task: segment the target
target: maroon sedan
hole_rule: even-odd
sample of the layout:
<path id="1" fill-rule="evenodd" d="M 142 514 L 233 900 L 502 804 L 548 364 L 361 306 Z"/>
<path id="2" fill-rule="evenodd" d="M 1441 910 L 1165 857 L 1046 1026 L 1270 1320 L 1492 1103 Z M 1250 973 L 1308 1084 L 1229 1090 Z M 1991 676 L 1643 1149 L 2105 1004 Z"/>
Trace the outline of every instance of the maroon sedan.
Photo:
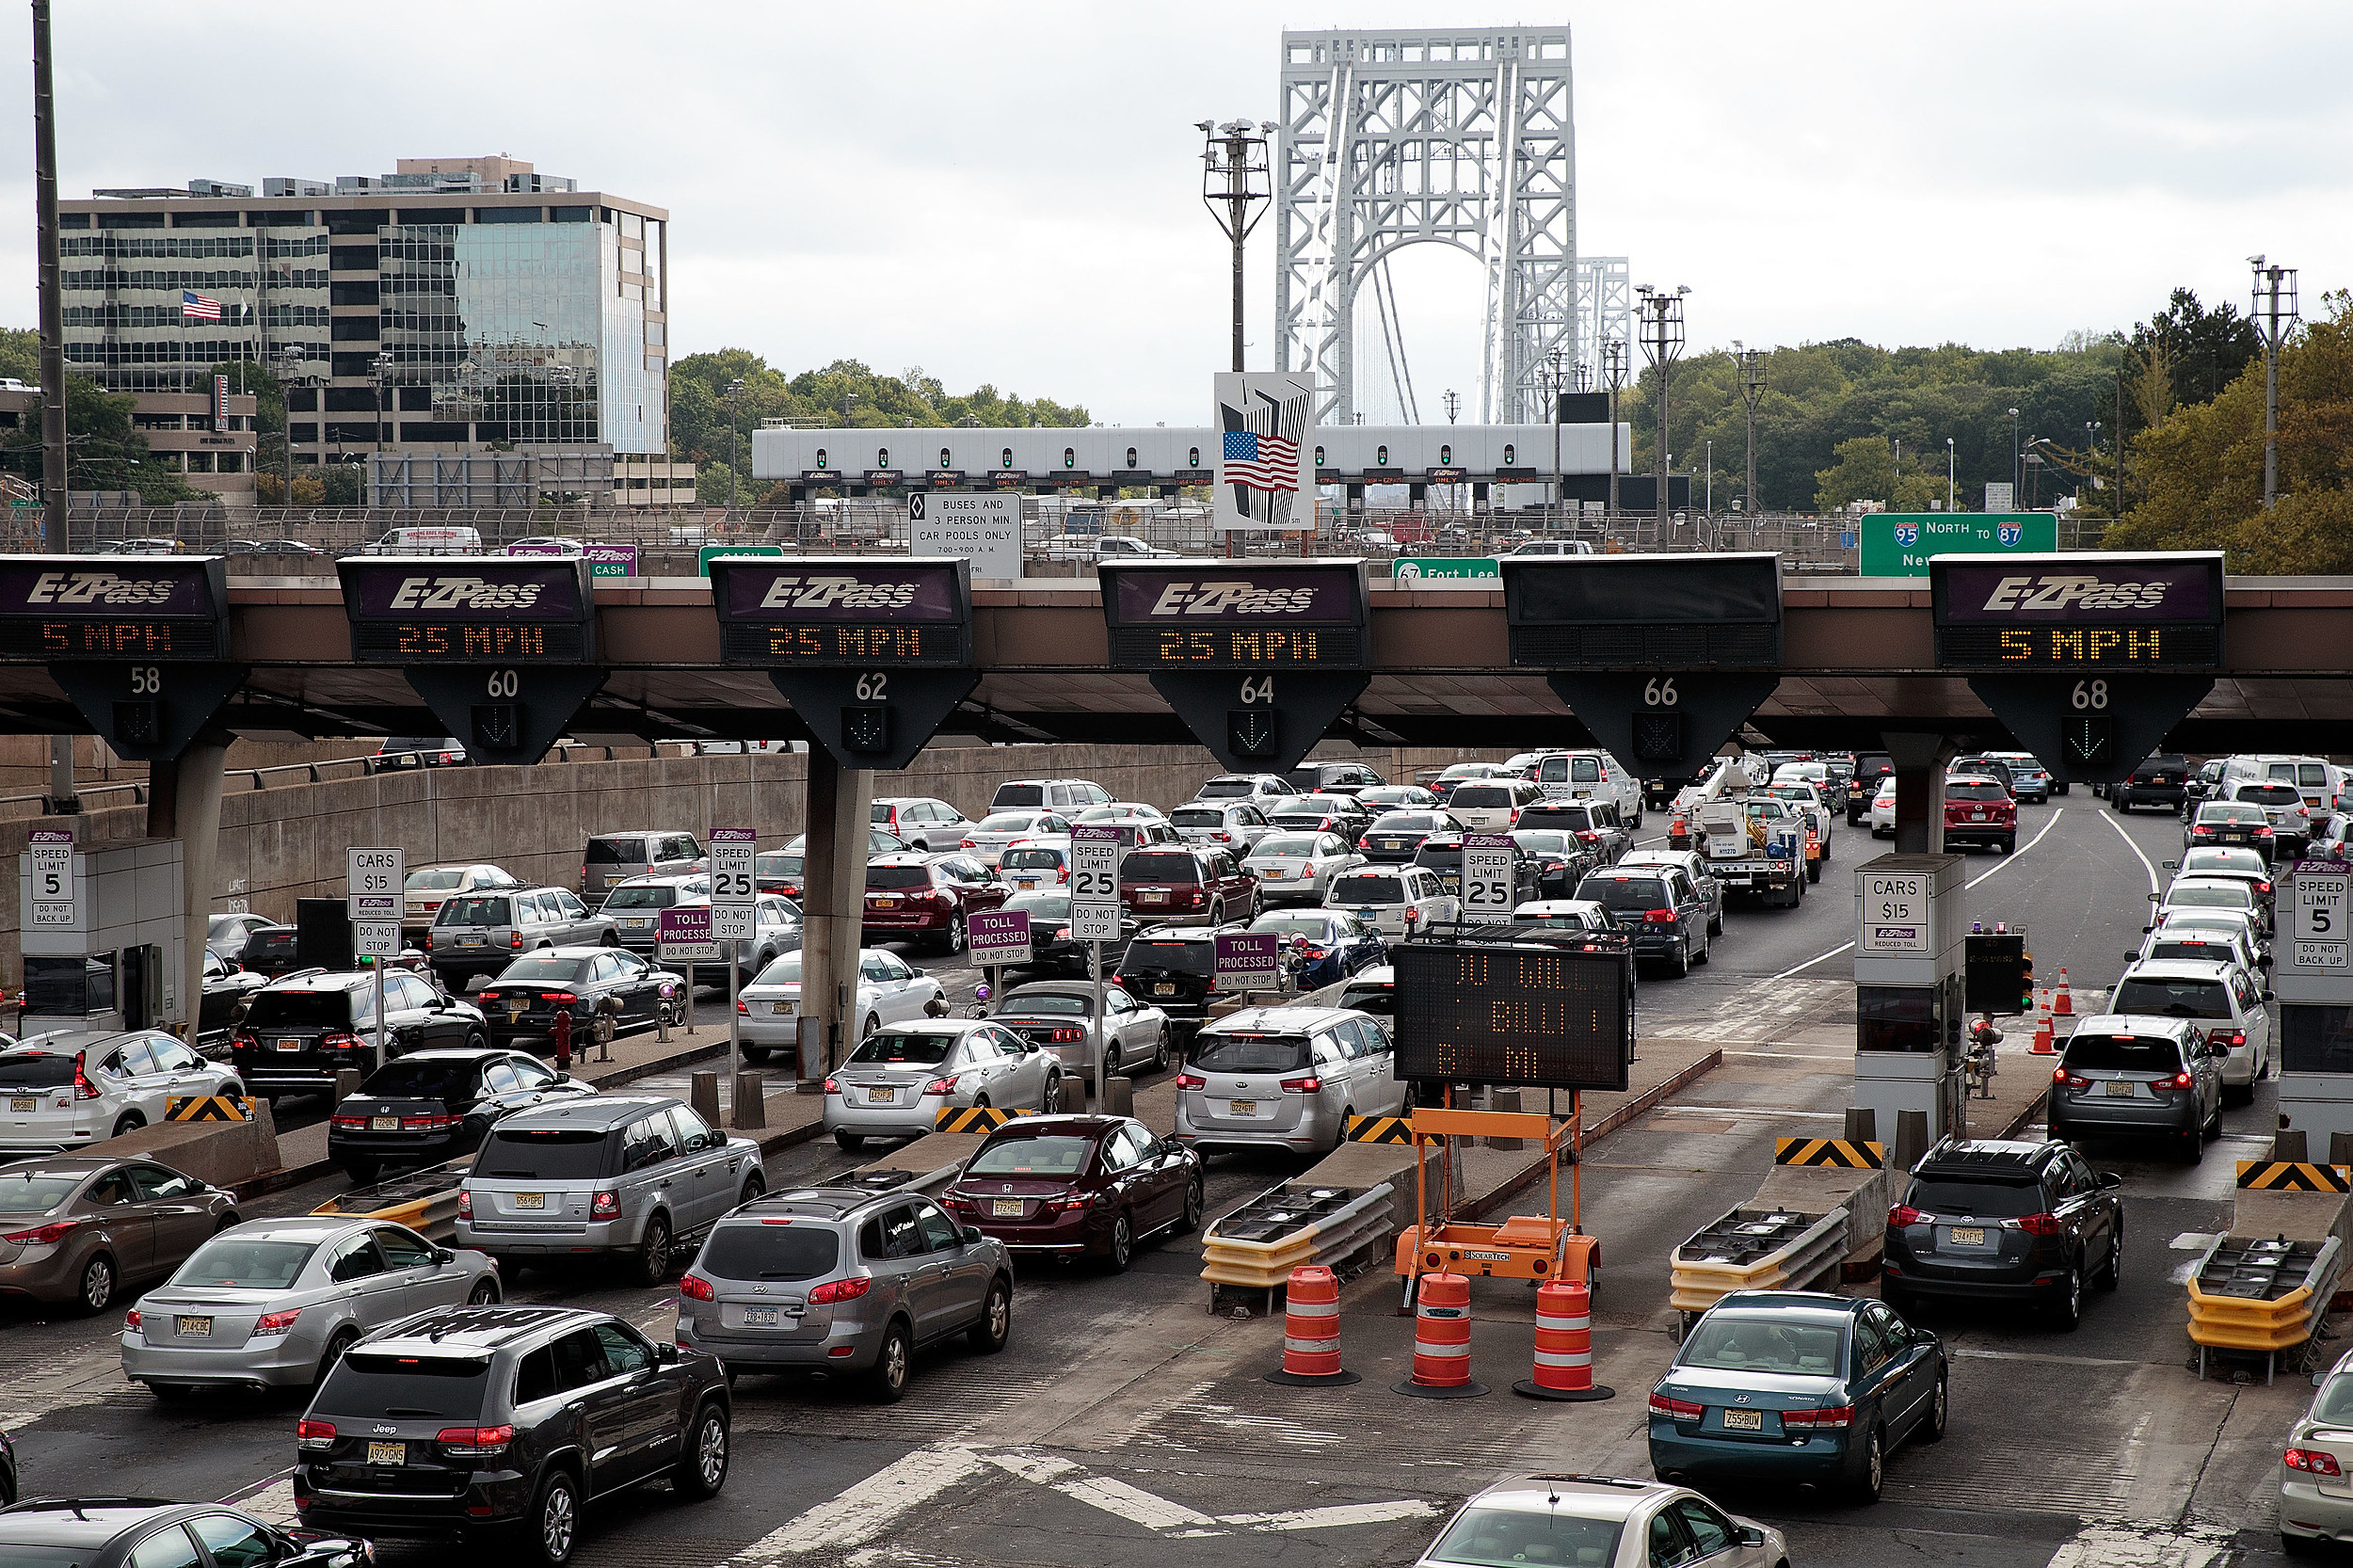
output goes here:
<path id="1" fill-rule="evenodd" d="M 869 862 L 862 921 L 864 942 L 916 940 L 947 954 L 959 954 L 966 950 L 968 920 L 972 913 L 997 909 L 1010 895 L 1011 889 L 991 871 L 968 856 L 909 853 L 881 856 Z"/>
<path id="2" fill-rule="evenodd" d="M 1137 1240 L 1156 1234 L 1185 1235 L 1200 1226 L 1206 1201 L 1204 1164 L 1198 1153 L 1155 1136 L 1132 1119 L 1092 1115 L 1023 1116 L 993 1132 L 944 1196 L 955 1218 L 1015 1250 L 1051 1254 L 1064 1260 L 1083 1255 L 1102 1257 L 1113 1272 L 1128 1267 Z"/>

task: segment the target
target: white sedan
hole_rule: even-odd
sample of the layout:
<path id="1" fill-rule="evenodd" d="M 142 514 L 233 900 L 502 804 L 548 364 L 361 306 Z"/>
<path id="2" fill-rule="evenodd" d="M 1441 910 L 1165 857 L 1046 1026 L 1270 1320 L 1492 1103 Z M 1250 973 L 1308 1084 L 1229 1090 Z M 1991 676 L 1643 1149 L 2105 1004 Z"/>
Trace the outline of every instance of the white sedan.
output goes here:
<path id="1" fill-rule="evenodd" d="M 936 978 L 910 968 L 892 952 L 865 948 L 858 954 L 859 970 L 854 1016 L 861 1038 L 883 1025 L 919 1020 L 932 1014 L 933 1003 L 945 1008 L 944 988 Z M 739 1031 L 747 1061 L 762 1061 L 771 1050 L 790 1051 L 795 1048 L 801 989 L 801 952 L 780 954 L 740 991 L 737 1005 Z"/>
<path id="2" fill-rule="evenodd" d="M 1023 809 L 991 813 L 966 830 L 959 846 L 985 866 L 998 867 L 1003 851 L 1016 842 L 1041 835 L 1066 834 L 1069 824 L 1066 819 L 1050 811 Z"/>
<path id="3" fill-rule="evenodd" d="M 1893 775 L 1881 781 L 1869 808 L 1868 817 L 1871 834 L 1875 838 L 1893 838 L 1895 834 L 1895 822 L 1897 785 Z"/>
<path id="4" fill-rule="evenodd" d="M 1244 870 L 1258 877 L 1263 904 L 1298 903 L 1321 904 L 1332 877 L 1365 863 L 1366 858 L 1350 848 L 1346 840 L 1335 833 L 1278 832 L 1262 839 L 1242 862 Z"/>
<path id="5" fill-rule="evenodd" d="M 1821 857 L 1825 862 L 1831 857 L 1833 826 L 1836 815 L 1827 804 L 1821 787 L 1812 782 L 1785 782 L 1777 776 L 1776 781 L 1765 788 L 1764 794 L 1799 806 L 1809 817 L 1822 847 Z"/>
<path id="6" fill-rule="evenodd" d="M 85 1147 L 145 1126 L 163 1123 L 172 1097 L 240 1096 L 246 1092 L 232 1066 L 206 1061 L 171 1035 L 158 1032 L 71 1031 L 41 1035 L 0 1054 L 0 1152 L 46 1152 Z"/>

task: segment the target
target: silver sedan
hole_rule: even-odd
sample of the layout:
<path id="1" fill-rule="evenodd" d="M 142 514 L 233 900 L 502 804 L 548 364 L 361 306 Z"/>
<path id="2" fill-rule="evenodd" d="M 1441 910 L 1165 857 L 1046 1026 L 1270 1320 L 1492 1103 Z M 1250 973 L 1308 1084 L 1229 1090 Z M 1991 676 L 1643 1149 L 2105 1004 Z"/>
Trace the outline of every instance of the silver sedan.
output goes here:
<path id="1" fill-rule="evenodd" d="M 995 1012 L 996 1021 L 1055 1056 L 1064 1072 L 1090 1077 L 1094 1069 L 1093 990 L 1089 982 L 1050 981 L 1022 984 L 1006 995 Z M 1112 1044 L 1104 1077 L 1143 1070 L 1159 1071 L 1168 1066 L 1172 1047 L 1170 1020 L 1163 1009 L 1137 1000 L 1121 985 L 1106 984 L 1104 1028 Z"/>
<path id="2" fill-rule="evenodd" d="M 127 1316 L 120 1339 L 123 1374 L 166 1399 L 222 1386 L 248 1389 L 314 1385 L 354 1341 L 383 1325 L 426 1307 L 500 1301 L 501 1285 L 492 1261 L 481 1252 L 440 1247 L 406 1226 L 375 1220 L 307 1217 L 248 1222 L 216 1234 Z"/>

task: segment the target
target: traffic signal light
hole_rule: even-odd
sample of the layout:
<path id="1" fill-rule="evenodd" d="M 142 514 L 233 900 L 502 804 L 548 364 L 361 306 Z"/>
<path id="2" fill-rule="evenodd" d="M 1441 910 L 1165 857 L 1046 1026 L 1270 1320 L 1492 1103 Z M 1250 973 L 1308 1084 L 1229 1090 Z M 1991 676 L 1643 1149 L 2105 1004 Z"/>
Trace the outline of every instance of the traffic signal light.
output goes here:
<path id="1" fill-rule="evenodd" d="M 2034 974 L 2032 954 L 2023 951 L 2023 937 L 2020 937 L 2021 951 L 2018 968 L 2018 982 L 2017 990 L 2019 998 L 2017 1011 L 2022 1015 L 2034 1011 Z"/>
<path id="2" fill-rule="evenodd" d="M 1999 932 L 1989 934 L 1970 934 L 1966 938 L 1964 961 L 1964 1005 L 1969 1011 L 1990 1015 L 2022 1014 L 2032 1010 L 2032 958 L 2025 952 L 2023 932 Z"/>

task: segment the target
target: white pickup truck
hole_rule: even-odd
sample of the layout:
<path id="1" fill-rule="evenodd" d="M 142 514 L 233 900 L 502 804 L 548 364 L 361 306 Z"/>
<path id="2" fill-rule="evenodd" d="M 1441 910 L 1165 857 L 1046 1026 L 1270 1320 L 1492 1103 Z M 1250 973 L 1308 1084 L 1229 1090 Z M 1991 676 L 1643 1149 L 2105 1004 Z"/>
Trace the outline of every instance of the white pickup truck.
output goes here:
<path id="1" fill-rule="evenodd" d="M 1703 803 L 1697 810 L 1705 867 L 1728 892 L 1753 893 L 1768 903 L 1795 907 L 1802 901 L 1806 883 L 1806 824 L 1799 806 L 1768 797 L 1752 796 L 1745 799 L 1725 798 Z"/>

